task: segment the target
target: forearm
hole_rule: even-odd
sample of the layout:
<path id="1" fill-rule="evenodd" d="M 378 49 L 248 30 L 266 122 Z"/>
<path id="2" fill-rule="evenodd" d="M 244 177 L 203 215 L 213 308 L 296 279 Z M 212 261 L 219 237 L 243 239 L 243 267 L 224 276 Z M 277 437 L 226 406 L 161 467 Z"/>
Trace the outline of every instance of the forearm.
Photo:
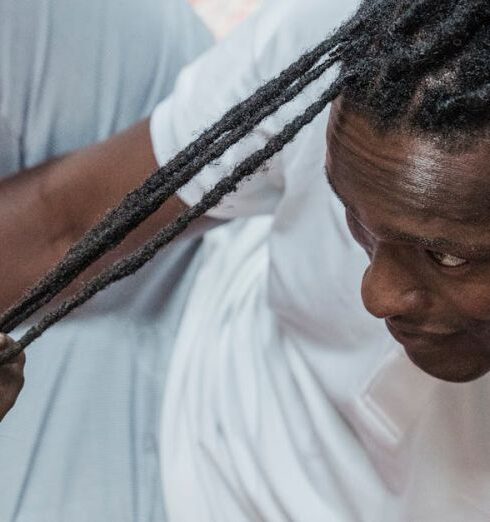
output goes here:
<path id="1" fill-rule="evenodd" d="M 0 233 L 0 274 L 2 285 L 0 296 L 0 309 L 3 310 L 20 297 L 24 290 L 33 284 L 60 259 L 67 249 L 101 218 L 106 211 L 114 206 L 130 191 L 142 183 L 147 176 L 157 168 L 150 141 L 148 121 L 144 121 L 125 132 L 97 145 L 87 148 L 28 171 L 23 172 L 0 184 L 0 215 L 3 223 Z M 172 221 L 186 207 L 175 195 L 157 212 L 128 237 L 123 245 L 91 267 L 84 275 L 84 279 L 100 271 L 103 267 L 140 245 L 164 225 Z M 203 219 L 198 227 L 201 231 L 214 223 Z M 70 288 L 72 292 L 78 286 L 75 282 Z"/>
<path id="2" fill-rule="evenodd" d="M 38 277 L 62 255 L 69 233 L 66 221 L 57 218 L 58 210 L 50 207 L 44 195 L 44 182 L 43 173 L 53 168 L 53 162 L 40 167 L 24 171 L 0 182 L 0 289 L 0 310 L 3 310 L 21 295 L 23 290 L 35 282 Z"/>

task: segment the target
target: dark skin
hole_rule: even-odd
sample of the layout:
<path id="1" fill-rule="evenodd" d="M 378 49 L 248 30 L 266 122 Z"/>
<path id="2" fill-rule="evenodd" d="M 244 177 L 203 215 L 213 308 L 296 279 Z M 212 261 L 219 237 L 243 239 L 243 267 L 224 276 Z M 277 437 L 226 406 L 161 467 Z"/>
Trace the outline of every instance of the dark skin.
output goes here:
<path id="1" fill-rule="evenodd" d="M 438 378 L 453 382 L 465 382 L 474 380 L 490 371 L 490 145 L 486 139 L 475 140 L 474 147 L 458 153 L 444 151 L 433 139 L 417 137 L 406 131 L 382 132 L 375 129 L 368 119 L 345 108 L 340 98 L 333 104 L 327 134 L 328 149 L 326 163 L 329 181 L 346 208 L 346 219 L 353 237 L 367 253 L 370 263 L 364 275 L 361 292 L 365 307 L 373 316 L 385 320 L 389 331 L 404 347 L 409 358 L 422 370 Z"/>
<path id="2" fill-rule="evenodd" d="M 14 405 L 24 383 L 23 371 L 25 362 L 25 355 L 22 353 L 6 365 L 0 367 L 0 421 L 4 418 L 7 413 Z M 12 345 L 14 341 L 4 334 L 0 334 L 0 352 L 6 349 Z"/>

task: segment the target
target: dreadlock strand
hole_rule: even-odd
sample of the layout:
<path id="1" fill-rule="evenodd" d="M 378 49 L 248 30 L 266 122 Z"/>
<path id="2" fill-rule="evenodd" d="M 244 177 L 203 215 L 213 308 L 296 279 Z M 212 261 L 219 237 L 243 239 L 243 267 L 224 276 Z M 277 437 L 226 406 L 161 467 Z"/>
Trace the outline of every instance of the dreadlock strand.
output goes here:
<path id="1" fill-rule="evenodd" d="M 386 129 L 403 121 L 403 114 L 408 114 L 415 97 L 422 86 L 424 91 L 429 89 L 421 84 L 431 75 L 437 74 L 441 68 L 464 60 L 472 41 L 476 38 L 481 42 L 481 31 L 490 19 L 490 5 L 484 0 L 476 0 L 471 2 L 460 0 L 449 0 L 445 2 L 437 2 L 433 0 L 420 0 L 394 18 L 389 13 L 371 36 L 371 43 L 362 56 L 356 49 L 349 48 L 342 58 L 342 70 L 355 73 L 356 80 L 349 85 L 343 94 L 352 106 L 372 117 L 374 123 Z M 401 29 L 411 27 L 415 31 L 408 35 L 400 33 Z M 400 7 L 407 4 L 403 1 L 394 2 Z M 474 54 L 483 52 L 481 48 Z M 488 51 L 485 58 L 488 64 Z M 396 10 L 391 13 L 396 16 Z M 400 26 L 397 31 L 397 22 Z"/>
<path id="2" fill-rule="evenodd" d="M 151 240 L 131 255 L 116 263 L 86 284 L 83 289 L 73 297 L 65 301 L 55 310 L 47 315 L 36 325 L 29 329 L 26 333 L 11 349 L 0 353 L 0 365 L 4 364 L 17 355 L 36 339 L 41 336 L 44 331 L 87 301 L 97 293 L 113 283 L 134 273 L 152 259 L 160 249 L 168 244 L 185 230 L 191 223 L 220 202 L 224 196 L 236 190 L 239 183 L 259 169 L 262 165 L 285 147 L 288 143 L 292 142 L 299 132 L 324 110 L 328 103 L 337 97 L 341 88 L 341 82 L 337 81 L 300 115 L 286 125 L 281 132 L 271 138 L 265 146 L 254 153 L 237 166 L 231 174 L 223 179 L 195 205 L 186 211 L 172 223 L 166 227 Z"/>
<path id="3" fill-rule="evenodd" d="M 406 0 L 403 4 L 399 6 L 398 15 L 395 19 L 392 26 L 392 30 L 394 34 L 404 36 L 412 36 L 419 31 L 421 27 L 426 26 L 429 20 L 440 20 L 441 15 L 448 12 L 454 8 L 455 0 L 447 0 L 444 2 L 427 2 L 427 0 Z"/>
<path id="4" fill-rule="evenodd" d="M 124 217 L 136 214 L 135 222 L 141 222 L 144 215 L 140 209 L 146 203 L 152 206 L 152 195 L 162 182 L 167 183 L 175 175 L 176 171 L 197 157 L 222 135 L 232 130 L 247 115 L 257 111 L 258 106 L 281 94 L 283 88 L 292 84 L 308 74 L 309 70 L 323 55 L 333 49 L 340 40 L 341 34 L 337 34 L 325 40 L 318 46 L 291 65 L 276 78 L 260 88 L 246 100 L 228 111 L 223 118 L 155 173 L 138 188 L 129 193 L 118 207 L 107 213 L 98 224 L 70 249 L 61 262 L 24 296 L 0 317 L 0 331 L 9 332 L 38 309 L 49 301 L 50 289 L 54 289 L 55 281 L 66 274 L 79 274 L 88 266 L 104 254 L 103 246 L 109 244 L 115 247 L 118 243 L 117 231 L 114 231 L 114 224 L 124 222 Z M 81 253 L 93 252 L 90 258 L 87 254 L 85 266 L 72 267 L 73 263 L 81 259 Z M 66 283 L 65 287 L 75 278 Z"/>
<path id="5" fill-rule="evenodd" d="M 384 100 L 394 90 L 401 77 L 409 78 L 412 86 L 416 84 L 426 75 L 428 71 L 440 66 L 440 56 L 453 57 L 461 52 L 462 44 L 471 38 L 472 29 L 475 22 L 470 14 L 473 9 L 469 9 L 466 0 L 459 0 L 453 10 L 453 17 L 449 24 L 445 18 L 432 28 L 433 36 L 432 40 L 428 42 L 424 41 L 418 42 L 416 41 L 410 45 L 402 47 L 396 47 L 390 51 L 390 60 L 387 64 L 384 72 L 380 77 L 380 91 L 385 94 L 380 97 L 380 104 L 384 106 Z M 406 103 L 411 99 L 411 88 L 405 90 L 408 96 L 401 94 L 404 98 L 399 107 L 406 107 Z M 456 41 L 460 45 L 455 45 Z"/>
<path id="6" fill-rule="evenodd" d="M 416 115 L 419 126 L 432 133 L 447 126 L 448 120 L 453 125 L 457 124 L 471 131 L 489 123 L 488 107 L 490 103 L 490 85 L 488 83 L 471 91 L 468 91 L 463 94 L 448 96 L 446 92 L 435 89 L 426 93 L 423 101 Z"/>
<path id="7" fill-rule="evenodd" d="M 241 126 L 228 133 L 203 152 L 176 176 L 170 177 L 162 188 L 145 200 L 140 200 L 140 208 L 134 208 L 132 213 L 119 220 L 114 215 L 104 234 L 94 238 L 91 230 L 77 246 L 73 247 L 55 269 L 37 285 L 44 291 L 38 294 L 34 300 L 31 295 L 13 309 L 4 314 L 0 328 L 7 333 L 29 317 L 66 287 L 86 268 L 105 253 L 119 245 L 130 232 L 145 219 L 159 208 L 171 196 L 205 166 L 221 156 L 228 148 L 236 143 L 246 135 L 264 119 L 300 94 L 304 88 L 318 78 L 338 60 L 338 56 L 326 60 L 315 68 L 309 71 L 288 89 L 280 93 L 273 102 L 243 121 Z"/>

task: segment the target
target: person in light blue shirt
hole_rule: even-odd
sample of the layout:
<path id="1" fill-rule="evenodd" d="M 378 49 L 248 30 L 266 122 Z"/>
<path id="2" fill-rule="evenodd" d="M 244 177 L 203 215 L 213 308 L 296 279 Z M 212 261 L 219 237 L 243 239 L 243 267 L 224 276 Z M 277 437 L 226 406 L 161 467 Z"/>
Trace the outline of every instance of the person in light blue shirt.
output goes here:
<path id="1" fill-rule="evenodd" d="M 147 522 L 164 520 L 157 443 L 160 405 L 166 365 L 183 302 L 197 263 L 198 240 L 188 239 L 165 253 L 138 275 L 109 289 L 54 329 L 29 350 L 25 372 L 26 384 L 15 407 L 0 424 L 0 522 Z M 9 187 L 20 180 L 36 184 L 36 165 L 104 139 L 148 116 L 154 108 L 171 90 L 180 69 L 213 43 L 210 35 L 185 0 L 1 0 L 0 5 L 0 208 L 3 230 L 0 234 L 0 273 L 5 277 L 8 258 L 5 235 L 13 228 L 27 245 L 34 237 L 26 237 L 20 220 L 8 219 L 8 206 L 29 203 L 9 201 Z M 27 269 L 30 259 L 15 260 L 18 270 Z M 12 333 L 16 339 L 29 324 Z"/>

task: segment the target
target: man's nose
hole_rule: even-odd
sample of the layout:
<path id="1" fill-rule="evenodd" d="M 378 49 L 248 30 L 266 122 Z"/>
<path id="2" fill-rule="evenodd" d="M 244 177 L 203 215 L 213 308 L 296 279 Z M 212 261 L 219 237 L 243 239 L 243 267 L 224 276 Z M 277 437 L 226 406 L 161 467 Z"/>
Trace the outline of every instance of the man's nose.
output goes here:
<path id="1" fill-rule="evenodd" d="M 371 263 L 364 274 L 361 291 L 364 306 L 373 316 L 383 319 L 391 317 L 419 313 L 428 305 L 426 301 L 426 294 L 414 268 L 410 264 L 413 259 L 413 251 L 403 247 L 380 244 L 376 248 L 371 258 Z"/>

